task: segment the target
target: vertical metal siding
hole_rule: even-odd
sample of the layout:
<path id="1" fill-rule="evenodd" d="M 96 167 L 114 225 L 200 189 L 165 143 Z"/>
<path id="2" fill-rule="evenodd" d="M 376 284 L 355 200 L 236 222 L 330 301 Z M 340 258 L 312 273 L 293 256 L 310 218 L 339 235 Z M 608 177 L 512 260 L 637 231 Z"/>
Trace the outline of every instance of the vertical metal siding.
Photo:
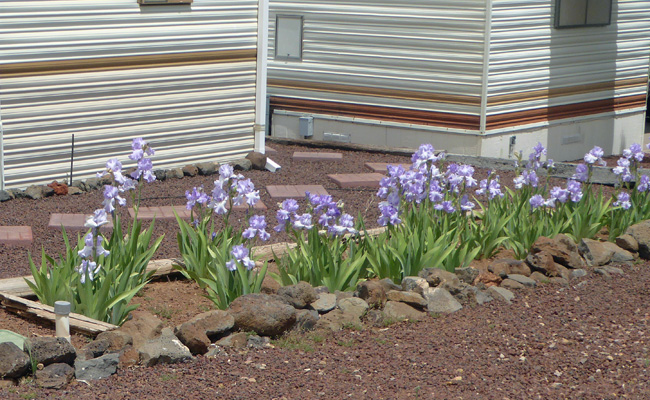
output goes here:
<path id="1" fill-rule="evenodd" d="M 503 104 L 493 104 L 488 107 L 488 115 L 505 113 L 552 105 L 570 104 L 645 93 L 644 78 L 647 82 L 650 44 L 650 0 L 613 0 L 612 24 L 608 26 L 565 29 L 554 29 L 555 0 L 493 0 L 493 6 L 489 66 L 488 101 L 517 94 L 521 100 Z M 535 97 L 535 93 L 572 87 L 577 89 L 572 93 L 570 89 L 563 95 Z M 621 81 L 641 82 L 633 85 L 618 87 Z M 581 86 L 594 89 L 580 91 Z M 525 93 L 530 93 L 530 99 L 525 99 Z M 612 87 L 601 86 L 610 82 Z"/>
<path id="2" fill-rule="evenodd" d="M 140 8 L 135 0 L 95 0 L 91 1 L 21 0 L 0 2 L 0 111 L 4 133 L 4 183 L 6 187 L 19 187 L 65 178 L 69 171 L 71 134 L 75 134 L 75 178 L 90 176 L 102 168 L 106 159 L 117 156 L 122 159 L 128 151 L 131 138 L 141 136 L 151 142 L 157 151 L 154 161 L 155 168 L 167 167 L 204 159 L 233 159 L 253 149 L 255 108 L 257 25 L 257 0 L 197 0 L 190 6 L 150 6 Z M 22 74 L 3 74 L 3 67 L 19 65 L 49 65 L 53 65 L 51 71 L 43 70 Z M 97 60 L 115 60 L 134 59 L 140 65 L 123 65 L 118 68 L 91 65 Z M 222 54 L 250 54 L 248 58 L 212 60 Z M 206 55 L 204 60 L 173 59 L 193 54 Z"/>
<path id="3" fill-rule="evenodd" d="M 416 0 L 405 2 L 390 0 L 306 0 L 300 1 L 270 0 L 269 67 L 269 95 L 318 100 L 328 100 L 356 104 L 408 108 L 421 110 L 479 115 L 484 46 L 485 0 Z M 304 17 L 303 58 L 301 62 L 274 61 L 275 22 L 277 15 L 300 15 Z M 440 101 L 424 101 L 345 93 L 345 86 L 436 94 L 440 97 L 458 95 L 476 99 L 468 104 Z M 323 90 L 305 90 L 299 86 L 304 82 L 321 84 Z M 273 84 L 278 81 L 290 83 L 285 86 Z M 328 91 L 328 85 L 338 89 Z"/>

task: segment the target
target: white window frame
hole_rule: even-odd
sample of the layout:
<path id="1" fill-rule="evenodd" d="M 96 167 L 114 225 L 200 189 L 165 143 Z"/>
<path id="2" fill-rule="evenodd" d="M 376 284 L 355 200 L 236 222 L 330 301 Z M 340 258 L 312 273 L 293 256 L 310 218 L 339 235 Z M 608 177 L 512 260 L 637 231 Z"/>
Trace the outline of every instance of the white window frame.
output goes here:
<path id="1" fill-rule="evenodd" d="M 568 28 L 591 27 L 611 25 L 612 11 L 612 7 L 613 0 L 605 0 L 609 8 L 607 11 L 607 21 L 596 21 L 592 18 L 590 22 L 589 9 L 590 5 L 593 7 L 597 1 L 603 1 L 601 0 L 556 0 L 555 5 L 555 28 L 561 29 Z M 572 2 L 580 9 L 582 5 L 578 3 L 584 3 L 584 22 L 576 23 L 562 23 L 562 12 L 568 12 L 568 8 Z"/>

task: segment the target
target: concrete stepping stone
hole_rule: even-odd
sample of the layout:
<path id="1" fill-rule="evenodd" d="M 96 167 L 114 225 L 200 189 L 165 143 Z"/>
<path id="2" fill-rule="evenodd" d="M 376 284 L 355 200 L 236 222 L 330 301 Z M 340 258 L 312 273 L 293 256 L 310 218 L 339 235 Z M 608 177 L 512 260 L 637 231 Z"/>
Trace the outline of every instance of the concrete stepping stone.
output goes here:
<path id="1" fill-rule="evenodd" d="M 381 179 L 385 176 L 379 173 L 361 173 L 357 174 L 329 174 L 328 177 L 341 188 L 355 188 L 360 187 L 379 188 Z"/>
<path id="2" fill-rule="evenodd" d="M 380 162 L 368 162 L 364 165 L 374 172 L 379 173 L 386 174 L 388 169 L 389 164 L 390 165 L 395 165 L 393 166 L 402 165 L 406 171 L 410 167 L 403 164 L 379 163 Z"/>
<path id="3" fill-rule="evenodd" d="M 312 194 L 323 195 L 327 195 L 329 194 L 322 185 L 270 185 L 265 187 L 271 198 L 275 199 L 292 198 L 299 198 L 304 197 L 307 191 Z"/>
<path id="4" fill-rule="evenodd" d="M 31 245 L 33 241 L 32 230 L 30 226 L 2 226 L 0 229 L 0 244 L 16 246 L 26 247 Z"/>
<path id="5" fill-rule="evenodd" d="M 84 231 L 88 229 L 84 226 L 87 216 L 91 215 L 93 214 L 70 214 L 54 213 L 50 215 L 50 220 L 48 224 L 48 228 L 52 229 L 61 230 L 62 225 L 66 231 Z M 110 218 L 108 224 L 104 225 L 102 229 L 113 229 L 112 219 L 111 221 Z"/>
<path id="6" fill-rule="evenodd" d="M 265 146 L 265 155 L 269 156 L 273 156 L 278 154 L 277 150 L 269 146 Z"/>
<path id="7" fill-rule="evenodd" d="M 293 152 L 293 161 L 336 161 L 342 160 L 342 153 L 322 152 Z"/>

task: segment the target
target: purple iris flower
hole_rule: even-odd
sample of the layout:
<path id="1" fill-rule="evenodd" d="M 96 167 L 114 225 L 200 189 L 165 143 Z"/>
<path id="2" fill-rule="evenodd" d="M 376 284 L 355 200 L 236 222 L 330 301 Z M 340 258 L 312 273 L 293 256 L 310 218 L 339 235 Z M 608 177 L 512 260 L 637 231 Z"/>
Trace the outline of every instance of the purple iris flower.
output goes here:
<path id="1" fill-rule="evenodd" d="M 541 195 L 537 194 L 530 198 L 529 202 L 532 209 L 535 209 L 542 206 L 545 202 L 544 198 Z"/>
<path id="2" fill-rule="evenodd" d="M 576 166 L 575 173 L 573 174 L 571 179 L 581 182 L 586 182 L 589 178 L 589 171 L 587 165 L 583 163 L 581 163 Z"/>
<path id="3" fill-rule="evenodd" d="M 625 192 L 622 192 L 617 195 L 617 200 L 612 204 L 615 206 L 619 206 L 626 210 L 628 210 L 632 205 L 630 201 L 630 197 L 629 193 Z"/>
<path id="4" fill-rule="evenodd" d="M 640 177 L 637 189 L 640 192 L 647 192 L 650 184 L 650 178 L 649 176 L 644 174 Z"/>
<path id="5" fill-rule="evenodd" d="M 452 202 L 450 201 L 444 201 L 442 202 L 434 205 L 434 209 L 439 210 L 441 210 L 449 214 L 455 212 L 455 207 L 454 207 Z"/>
<path id="6" fill-rule="evenodd" d="M 602 166 L 606 166 L 606 162 L 601 158 L 605 155 L 603 149 L 598 146 L 595 146 L 595 147 L 586 154 L 585 153 L 584 159 L 585 163 L 592 165 L 596 163 L 598 163 Z"/>

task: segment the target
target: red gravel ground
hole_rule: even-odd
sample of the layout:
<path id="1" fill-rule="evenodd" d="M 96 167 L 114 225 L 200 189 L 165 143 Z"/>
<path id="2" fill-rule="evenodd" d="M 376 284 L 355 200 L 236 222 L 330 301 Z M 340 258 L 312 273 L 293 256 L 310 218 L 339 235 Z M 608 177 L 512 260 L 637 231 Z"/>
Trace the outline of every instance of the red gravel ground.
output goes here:
<path id="1" fill-rule="evenodd" d="M 650 399 L 650 346 L 648 342 L 650 315 L 650 263 L 641 262 L 622 267 L 626 274 L 608 279 L 592 273 L 566 287 L 545 284 L 537 288 L 518 291 L 512 305 L 494 302 L 478 307 L 467 307 L 451 315 L 430 317 L 424 321 L 336 332 L 316 332 L 289 335 L 273 341 L 273 348 L 241 351 L 229 350 L 228 354 L 212 359 L 201 357 L 184 364 L 122 370 L 108 379 L 87 384 L 75 383 L 63 391 L 41 390 L 28 378 L 20 386 L 0 388 L 0 399 L 358 399 Z M 279 152 L 273 158 L 284 167 L 280 173 L 253 171 L 244 173 L 261 189 L 265 184 L 323 184 L 333 196 L 345 200 L 347 212 L 365 214 L 368 227 L 374 226 L 377 215 L 373 190 L 340 190 L 327 180 L 326 173 L 369 172 L 362 166 L 366 162 L 410 162 L 408 157 L 345 151 L 342 163 L 293 163 L 290 158 L 292 151 L 307 151 L 303 147 L 272 144 Z M 32 225 L 36 241 L 30 250 L 37 253 L 43 245 L 51 255 L 62 251 L 61 235 L 46 228 L 50 212 L 88 212 L 100 206 L 101 193 L 94 193 L 34 201 L 23 199 L 0 203 L 0 225 Z M 136 300 L 143 302 L 143 308 L 157 314 L 171 326 L 209 307 L 188 282 L 161 282 L 147 288 Z M 144 190 L 144 205 L 183 204 L 185 190 L 201 184 L 210 187 L 215 177 L 196 177 L 155 183 Z M 26 250 L 0 245 L 0 278 L 27 274 Z M 0 309 L 0 328 L 12 329 L 26 335 L 52 335 L 51 327 L 27 322 Z M 167 234 L 162 250 L 155 258 L 178 257 L 175 245 L 176 223 L 158 221 L 157 234 Z M 270 224 L 274 222 L 275 204 L 264 193 L 262 199 L 269 207 L 267 218 Z M 83 337 L 75 337 L 74 343 L 78 348 L 88 340 Z M 513 173 L 502 173 L 503 183 L 509 183 Z M 273 241 L 285 241 L 279 234 Z"/>

